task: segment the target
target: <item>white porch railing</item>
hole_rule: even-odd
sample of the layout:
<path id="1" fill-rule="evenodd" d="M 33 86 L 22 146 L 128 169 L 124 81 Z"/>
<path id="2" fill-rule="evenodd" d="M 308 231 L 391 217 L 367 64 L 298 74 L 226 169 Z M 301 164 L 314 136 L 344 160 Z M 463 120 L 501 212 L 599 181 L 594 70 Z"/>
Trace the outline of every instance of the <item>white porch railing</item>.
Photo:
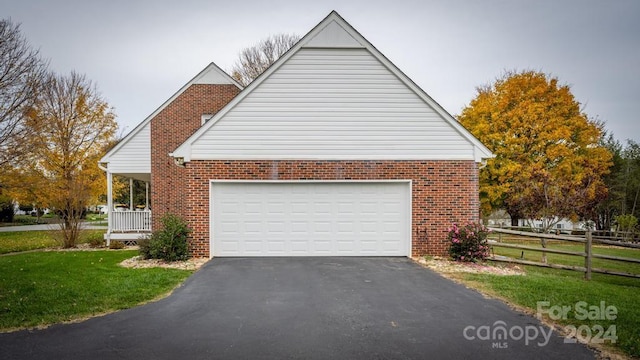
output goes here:
<path id="1" fill-rule="evenodd" d="M 111 223 L 111 232 L 151 232 L 151 211 L 146 210 L 142 211 L 133 211 L 127 210 L 125 211 L 113 211 L 109 214 L 112 216 Z"/>

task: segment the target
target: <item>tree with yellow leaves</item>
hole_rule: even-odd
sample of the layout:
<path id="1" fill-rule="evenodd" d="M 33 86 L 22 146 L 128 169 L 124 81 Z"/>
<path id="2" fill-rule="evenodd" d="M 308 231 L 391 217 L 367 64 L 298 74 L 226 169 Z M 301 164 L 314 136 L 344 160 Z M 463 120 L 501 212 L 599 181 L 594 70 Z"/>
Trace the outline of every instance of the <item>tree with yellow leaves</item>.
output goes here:
<path id="1" fill-rule="evenodd" d="M 40 190 L 46 199 L 47 206 L 54 208 L 60 216 L 63 247 L 74 247 L 81 230 L 81 217 L 87 206 L 94 201 L 104 189 L 105 179 L 104 174 L 97 166 L 98 160 L 112 140 L 117 129 L 115 116 L 106 101 L 102 99 L 91 82 L 82 75 L 72 73 L 68 76 L 49 74 L 45 87 L 38 102 L 28 113 L 27 125 L 33 134 L 29 138 L 32 164 L 29 171 L 37 171 L 41 179 L 45 179 L 48 185 Z"/>
<path id="2" fill-rule="evenodd" d="M 608 194 L 602 178 L 611 166 L 611 153 L 600 144 L 603 134 L 602 124 L 588 118 L 571 92 L 569 86 L 560 84 L 557 78 L 535 71 L 507 72 L 493 84 L 478 88 L 476 96 L 457 119 L 480 140 L 491 149 L 495 155 L 480 172 L 480 189 L 483 212 L 488 213 L 494 209 L 504 209 L 511 215 L 513 225 L 517 225 L 518 219 L 539 219 L 544 221 L 546 230 L 550 229 L 560 218 L 589 219 L 594 215 L 595 206 Z"/>

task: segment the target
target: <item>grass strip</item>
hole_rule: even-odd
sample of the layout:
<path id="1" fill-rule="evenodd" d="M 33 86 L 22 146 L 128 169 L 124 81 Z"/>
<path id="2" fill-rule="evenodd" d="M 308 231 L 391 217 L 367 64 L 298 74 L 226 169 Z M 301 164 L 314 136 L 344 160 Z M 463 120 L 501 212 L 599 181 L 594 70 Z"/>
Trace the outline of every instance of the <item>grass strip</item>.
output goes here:
<path id="1" fill-rule="evenodd" d="M 33 250 L 58 247 L 61 244 L 55 239 L 56 230 L 52 230 L 50 231 L 27 231 L 5 232 L 0 232 L 0 254 L 4 254 L 16 252 L 21 252 Z M 103 230 L 86 230 L 81 234 L 80 243 L 84 243 L 95 237 L 101 238 L 105 231 Z"/>
<path id="2" fill-rule="evenodd" d="M 186 279 L 193 271 L 159 268 L 137 269 L 122 268 L 118 264 L 122 261 L 136 255 L 137 251 L 127 250 L 100 250 L 98 251 L 59 251 L 33 252 L 0 257 L 0 301 L 0 331 L 7 331 L 12 329 L 37 327 L 56 323 L 76 320 L 99 314 L 132 307 L 157 298 L 169 292 Z"/>
<path id="3" fill-rule="evenodd" d="M 638 304 L 638 295 L 640 291 L 640 282 L 636 279 L 594 274 L 591 281 L 585 281 L 581 272 L 525 266 L 521 266 L 526 270 L 526 276 L 499 276 L 487 274 L 456 274 L 455 277 L 467 285 L 495 297 L 501 298 L 510 303 L 529 309 L 533 314 L 537 314 L 538 302 L 548 301 L 550 306 L 568 306 L 572 309 L 567 314 L 566 319 L 552 319 L 545 313 L 544 318 L 558 324 L 563 328 L 570 326 L 579 327 L 583 325 L 592 329 L 597 325 L 602 326 L 605 330 L 615 324 L 617 339 L 616 343 L 605 342 L 604 346 L 621 350 L 625 353 L 634 357 L 640 357 L 640 308 Z M 585 303 L 589 306 L 599 306 L 603 301 L 607 306 L 612 305 L 617 309 L 617 318 L 612 320 L 600 319 L 591 320 L 587 319 L 582 320 L 575 318 L 580 315 L 575 306 L 580 302 Z"/>

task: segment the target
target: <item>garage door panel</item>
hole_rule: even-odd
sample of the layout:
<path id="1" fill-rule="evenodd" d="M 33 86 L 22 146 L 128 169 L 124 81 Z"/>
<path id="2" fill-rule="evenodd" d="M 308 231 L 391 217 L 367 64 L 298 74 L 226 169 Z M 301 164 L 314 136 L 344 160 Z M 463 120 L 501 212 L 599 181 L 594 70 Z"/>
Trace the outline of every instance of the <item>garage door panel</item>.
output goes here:
<path id="1" fill-rule="evenodd" d="M 356 225 L 354 222 L 350 221 L 339 221 L 337 224 L 337 228 L 338 234 L 345 233 L 346 233 L 350 236 L 352 236 L 356 233 L 355 228 L 356 230 Z"/>
<path id="2" fill-rule="evenodd" d="M 356 205 L 353 201 L 349 202 L 344 201 L 340 201 L 337 205 L 338 205 L 337 210 L 339 215 L 352 215 L 355 213 L 356 209 Z"/>
<path id="3" fill-rule="evenodd" d="M 378 241 L 368 241 L 364 240 L 360 242 L 360 244 L 362 251 L 369 252 L 375 251 L 378 249 L 379 245 L 378 246 Z"/>
<path id="4" fill-rule="evenodd" d="M 299 252 L 306 253 L 309 251 L 309 243 L 306 239 L 300 238 L 295 238 L 291 240 L 291 251 L 294 252 L 301 253 Z"/>
<path id="5" fill-rule="evenodd" d="M 249 201 L 239 204 L 236 207 L 227 209 L 227 204 L 232 204 L 236 201 L 226 201 L 221 204 L 224 210 L 223 214 L 229 214 L 233 216 L 237 214 L 232 211 L 241 211 L 247 215 L 261 215 L 263 210 L 263 205 L 261 202 Z M 239 196 L 241 195 L 236 195 Z"/>
<path id="6" fill-rule="evenodd" d="M 291 233 L 294 234 L 307 234 L 309 231 L 309 223 L 306 221 L 291 221 Z M 299 241 L 301 240 L 296 240 Z"/>
<path id="7" fill-rule="evenodd" d="M 224 233 L 234 234 L 239 232 L 240 230 L 240 223 L 235 221 L 221 221 L 219 227 L 220 225 L 220 230 Z"/>
<path id="8" fill-rule="evenodd" d="M 266 225 L 266 230 L 267 230 L 269 234 L 276 233 L 284 233 L 285 231 L 285 222 L 283 221 L 276 221 L 270 220 Z"/>
<path id="9" fill-rule="evenodd" d="M 377 222 L 367 221 L 364 221 L 360 222 L 361 233 L 375 234 L 379 232 L 379 223 Z"/>
<path id="10" fill-rule="evenodd" d="M 383 231 L 385 233 L 392 233 L 394 234 L 401 230 L 403 226 L 404 225 L 399 222 L 394 222 L 386 221 L 382 223 Z"/>
<path id="11" fill-rule="evenodd" d="M 234 241 L 222 241 L 218 243 L 219 248 L 218 250 L 222 252 L 226 252 L 230 253 L 239 251 L 239 243 Z"/>
<path id="12" fill-rule="evenodd" d="M 261 238 L 257 236 L 248 236 L 244 238 L 244 241 L 238 243 L 242 245 L 242 250 L 249 252 L 256 252 L 258 253 L 262 251 L 263 246 L 263 242 Z M 231 243 L 231 240 L 227 241 Z"/>
<path id="13" fill-rule="evenodd" d="M 377 214 L 379 210 L 379 204 L 377 201 L 365 200 L 364 200 L 359 203 L 360 207 L 360 211 L 362 214 L 366 214 L 373 215 Z"/>
<path id="14" fill-rule="evenodd" d="M 291 215 L 293 216 L 297 215 L 301 215 L 306 217 L 308 214 L 308 203 L 300 200 L 295 200 L 290 203 Z"/>
<path id="15" fill-rule="evenodd" d="M 313 212 L 314 214 L 319 216 L 332 214 L 331 213 L 332 210 L 331 203 L 323 201 L 318 201 L 310 204 Z"/>
<path id="16" fill-rule="evenodd" d="M 410 231 L 409 186 L 407 182 L 370 183 L 366 182 L 302 182 L 298 183 L 258 182 L 230 183 L 225 182 L 212 184 L 212 252 L 214 256 L 399 256 L 407 256 L 409 252 Z"/>

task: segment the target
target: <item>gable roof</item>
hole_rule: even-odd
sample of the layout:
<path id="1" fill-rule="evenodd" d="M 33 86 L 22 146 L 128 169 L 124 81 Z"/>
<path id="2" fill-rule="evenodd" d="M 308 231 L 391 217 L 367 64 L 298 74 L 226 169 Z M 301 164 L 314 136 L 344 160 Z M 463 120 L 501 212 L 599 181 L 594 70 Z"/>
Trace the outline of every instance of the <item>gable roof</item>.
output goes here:
<path id="1" fill-rule="evenodd" d="M 190 80 L 168 99 L 131 131 L 100 159 L 98 163 L 108 163 L 110 158 L 115 154 L 141 132 L 148 123 L 193 84 L 229 84 L 234 85 L 241 90 L 243 89 L 242 85 L 217 66 L 215 63 L 212 62 Z"/>
<path id="2" fill-rule="evenodd" d="M 483 159 L 493 157 L 491 151 L 477 139 L 452 116 L 401 71 L 339 15 L 336 11 L 332 11 L 329 15 L 318 24 L 277 61 L 250 84 L 237 96 L 223 108 L 209 121 L 191 136 L 170 155 L 186 162 L 191 161 L 191 145 L 203 136 L 227 114 L 239 104 L 274 73 L 279 69 L 292 57 L 303 48 L 362 48 L 367 50 L 405 85 L 424 101 L 428 105 L 460 135 L 473 146 L 473 156 L 475 161 L 479 162 Z"/>

